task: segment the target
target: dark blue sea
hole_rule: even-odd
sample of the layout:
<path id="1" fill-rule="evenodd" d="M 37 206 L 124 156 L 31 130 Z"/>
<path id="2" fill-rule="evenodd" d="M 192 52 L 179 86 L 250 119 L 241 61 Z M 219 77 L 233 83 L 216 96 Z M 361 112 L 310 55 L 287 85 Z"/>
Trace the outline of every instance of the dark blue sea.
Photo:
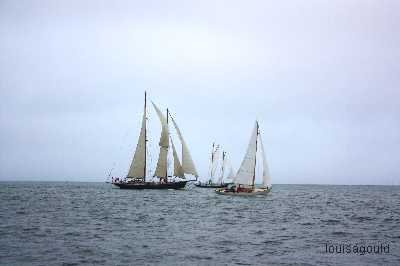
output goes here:
<path id="1" fill-rule="evenodd" d="M 217 195 L 210 189 L 189 186 L 184 190 L 121 190 L 105 183 L 49 182 L 0 182 L 0 265 L 7 265 L 379 265 L 400 265 L 400 186 L 334 186 L 312 185 L 274 185 L 271 193 L 267 196 L 245 197 Z"/>

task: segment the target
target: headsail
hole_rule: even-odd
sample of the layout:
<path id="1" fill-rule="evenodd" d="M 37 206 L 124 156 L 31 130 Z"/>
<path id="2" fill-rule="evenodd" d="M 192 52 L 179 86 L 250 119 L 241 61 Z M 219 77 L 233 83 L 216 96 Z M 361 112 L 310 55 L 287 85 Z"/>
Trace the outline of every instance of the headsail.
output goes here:
<path id="1" fill-rule="evenodd" d="M 264 151 L 264 147 L 260 134 L 259 138 L 261 149 L 261 151 L 263 159 L 263 186 L 271 187 L 271 177 L 269 172 L 269 168 L 267 163 L 265 149 Z"/>
<path id="2" fill-rule="evenodd" d="M 181 142 L 182 148 L 182 167 L 184 171 L 185 174 L 191 174 L 195 176 L 196 177 L 198 177 L 198 174 L 187 145 L 183 137 L 179 128 L 174 119 L 170 116 L 177 133 L 178 136 Z"/>
<path id="3" fill-rule="evenodd" d="M 256 121 L 248 146 L 247 150 L 240 167 L 235 178 L 234 179 L 235 183 L 250 185 L 254 185 L 252 181 L 255 174 L 256 153 L 257 147 L 258 125 L 257 121 Z"/>
<path id="4" fill-rule="evenodd" d="M 154 176 L 161 177 L 167 177 L 167 160 L 169 144 L 169 131 L 167 122 L 166 118 L 155 104 L 152 102 L 154 109 L 155 109 L 160 121 L 162 126 L 162 130 L 160 140 L 159 142 L 160 150 L 159 156 L 156 169 Z"/>
<path id="5" fill-rule="evenodd" d="M 146 175 L 146 121 L 146 102 L 145 105 L 142 121 L 142 125 L 138 141 L 134 155 L 127 177 L 135 177 L 133 178 L 141 177 L 145 177 Z"/>
<path id="6" fill-rule="evenodd" d="M 184 175 L 184 171 L 180 162 L 179 159 L 178 155 L 176 151 L 175 146 L 171 138 L 171 143 L 173 152 L 174 164 L 174 176 L 181 177 L 181 178 L 185 178 Z"/>

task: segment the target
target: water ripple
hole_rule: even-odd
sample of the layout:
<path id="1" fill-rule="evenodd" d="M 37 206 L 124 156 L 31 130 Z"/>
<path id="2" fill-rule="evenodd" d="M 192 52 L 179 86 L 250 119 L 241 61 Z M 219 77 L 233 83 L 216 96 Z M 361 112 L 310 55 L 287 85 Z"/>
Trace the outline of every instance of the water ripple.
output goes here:
<path id="1" fill-rule="evenodd" d="M 270 195 L 261 197 L 226 197 L 215 194 L 212 190 L 192 187 L 179 191 L 126 191 L 112 188 L 109 184 L 95 183 L 21 183 L 8 183 L 2 182 L 0 188 L 0 264 L 5 265 L 177 265 L 369 265 L 400 265 L 399 257 L 396 252 L 382 256 L 331 256 L 323 253 L 325 241 L 342 242 L 372 240 L 391 243 L 393 250 L 399 250 L 400 235 L 398 226 L 400 221 L 400 188 L 381 186 L 355 186 L 275 185 Z"/>

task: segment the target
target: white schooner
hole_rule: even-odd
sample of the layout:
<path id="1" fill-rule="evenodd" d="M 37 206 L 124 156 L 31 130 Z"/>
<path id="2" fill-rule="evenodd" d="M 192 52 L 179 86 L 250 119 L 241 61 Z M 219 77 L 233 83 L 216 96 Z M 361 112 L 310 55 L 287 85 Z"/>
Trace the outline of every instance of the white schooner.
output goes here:
<path id="1" fill-rule="evenodd" d="M 228 186 L 231 182 L 234 177 L 234 171 L 232 165 L 228 159 L 227 152 L 222 151 L 222 160 L 220 163 L 221 151 L 220 145 L 216 145 L 213 142 L 210 161 L 209 175 L 208 179 L 202 182 L 200 181 L 194 184 L 198 187 L 209 188 L 220 188 Z M 226 171 L 229 166 L 229 172 Z M 220 170 L 218 173 L 218 168 Z"/>
<path id="2" fill-rule="evenodd" d="M 141 130 L 135 152 L 126 178 L 122 180 L 115 181 L 112 183 L 122 189 L 177 189 L 184 188 L 187 182 L 192 181 L 186 179 L 185 174 L 192 175 L 197 179 L 198 175 L 187 145 L 178 126 L 167 109 L 166 117 L 157 106 L 152 102 L 154 108 L 160 121 L 162 129 L 159 144 L 159 155 L 156 168 L 152 178 L 148 171 L 147 152 L 147 119 L 147 95 L 145 91 L 145 99 Z M 169 116 L 171 119 L 181 144 L 182 154 L 182 164 L 180 161 L 174 144 L 170 135 L 169 126 Z M 173 176 L 168 176 L 168 158 L 170 148 L 172 148 L 172 152 L 174 164 L 174 171 Z"/>
<path id="3" fill-rule="evenodd" d="M 234 184 L 229 186 L 226 188 L 215 189 L 218 194 L 241 195 L 249 195 L 266 194 L 270 191 L 272 187 L 271 182 L 271 177 L 268 166 L 264 146 L 261 137 L 258 121 L 256 121 L 248 146 L 247 150 L 240 167 L 237 173 L 233 178 Z M 256 187 L 256 184 L 255 184 L 257 172 L 256 170 L 258 167 L 262 168 L 261 175 L 262 183 L 262 187 Z"/>

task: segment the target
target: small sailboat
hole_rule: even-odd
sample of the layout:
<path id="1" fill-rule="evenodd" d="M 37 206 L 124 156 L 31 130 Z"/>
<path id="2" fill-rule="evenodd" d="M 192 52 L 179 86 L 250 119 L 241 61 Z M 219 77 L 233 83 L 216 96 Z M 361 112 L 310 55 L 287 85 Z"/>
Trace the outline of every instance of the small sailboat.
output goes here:
<path id="1" fill-rule="evenodd" d="M 111 174 L 113 169 L 112 167 L 108 173 L 107 179 L 106 179 L 105 183 L 112 183 L 113 180 L 112 179 Z"/>
<path id="2" fill-rule="evenodd" d="M 153 102 L 152 104 L 161 123 L 162 129 L 159 144 L 159 155 L 156 168 L 153 177 L 149 176 L 147 164 L 147 106 L 147 97 L 145 91 L 145 96 L 144 111 L 142 121 L 142 125 L 139 138 L 133 158 L 127 177 L 123 181 L 116 177 L 112 183 L 122 189 L 180 189 L 185 187 L 186 183 L 191 180 L 186 180 L 185 173 L 193 175 L 197 179 L 198 175 L 193 161 L 188 148 L 176 123 L 167 109 L 167 116 L 165 117 L 157 106 Z M 176 149 L 169 132 L 168 119 L 170 116 L 182 145 L 182 164 L 180 163 Z M 172 148 L 174 163 L 174 172 L 173 176 L 168 176 L 168 161 L 169 149 Z"/>
<path id="3" fill-rule="evenodd" d="M 228 164 L 227 153 L 224 151 L 222 151 L 222 157 L 221 170 L 218 176 L 217 170 L 219 165 L 220 150 L 220 146 L 213 143 L 212 150 L 211 154 L 210 173 L 208 180 L 204 182 L 199 181 L 194 185 L 198 187 L 209 188 L 220 188 L 228 186 L 231 182 L 227 181 L 233 179 L 234 173 L 232 166 L 230 164 L 230 170 L 228 176 L 225 176 L 226 171 Z"/>
<path id="4" fill-rule="evenodd" d="M 233 179 L 235 183 L 225 188 L 220 188 L 215 190 L 217 194 L 232 195 L 251 195 L 266 194 L 272 189 L 271 182 L 271 177 L 270 175 L 265 152 L 260 133 L 258 121 L 256 121 L 250 140 L 246 153 L 239 169 L 236 175 Z M 255 184 L 256 178 L 256 171 L 259 166 L 262 166 L 262 186 L 257 188 Z"/>

